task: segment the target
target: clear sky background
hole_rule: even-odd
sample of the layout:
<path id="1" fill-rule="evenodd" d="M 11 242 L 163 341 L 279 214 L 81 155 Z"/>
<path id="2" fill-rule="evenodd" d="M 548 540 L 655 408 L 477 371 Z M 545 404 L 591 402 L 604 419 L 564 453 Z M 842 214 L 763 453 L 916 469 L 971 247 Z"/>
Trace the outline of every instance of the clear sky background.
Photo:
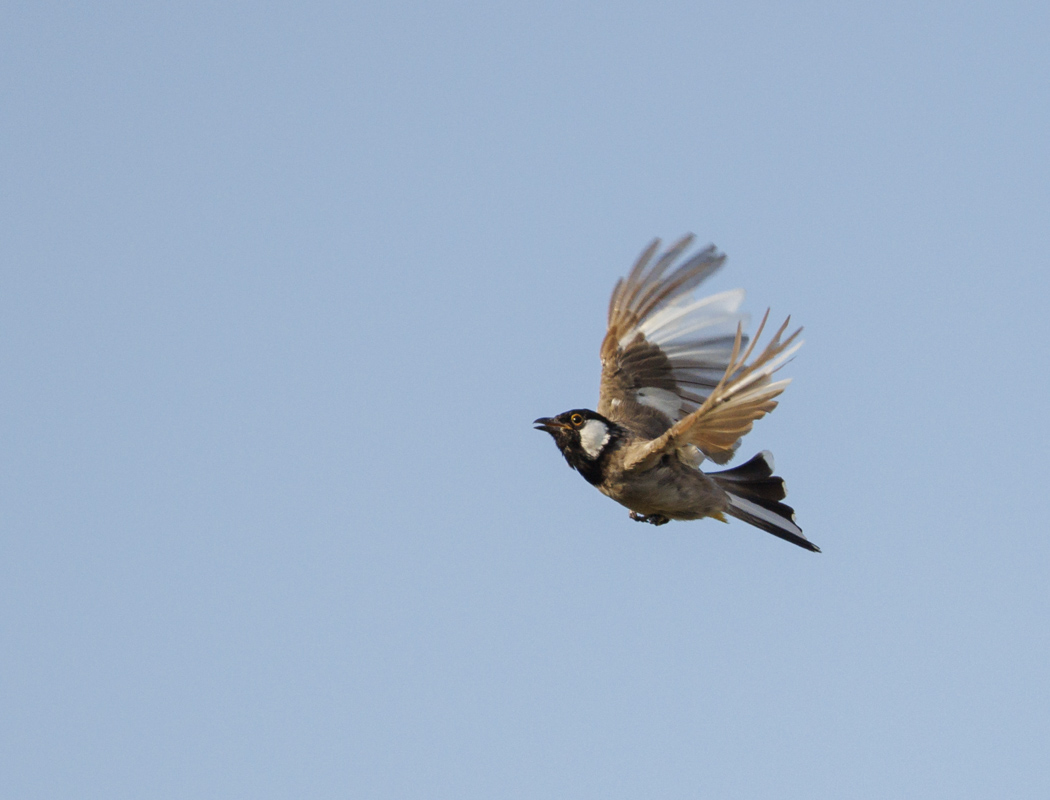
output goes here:
<path id="1" fill-rule="evenodd" d="M 0 12 L 0 234 L 0 796 L 14 798 L 635 798 L 1050 797 L 1050 491 L 1047 486 L 1050 193 L 1050 7 L 1045 2 L 721 3 L 58 3 L 6 2 Z M 771 448 L 804 531 L 825 550 L 815 556 L 736 521 L 640 526 L 571 471 L 532 419 L 597 402 L 599 347 L 610 289 L 654 235 L 671 241 L 688 230 L 728 252 L 728 266 L 703 289 L 747 288 L 749 311 L 789 314 L 807 329 L 782 405 L 745 440 L 740 456 Z"/>

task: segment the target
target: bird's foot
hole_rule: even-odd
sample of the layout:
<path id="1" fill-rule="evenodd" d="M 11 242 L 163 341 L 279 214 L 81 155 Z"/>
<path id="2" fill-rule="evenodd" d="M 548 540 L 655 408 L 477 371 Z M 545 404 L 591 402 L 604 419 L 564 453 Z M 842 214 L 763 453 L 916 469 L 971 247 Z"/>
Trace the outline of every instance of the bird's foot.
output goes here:
<path id="1" fill-rule="evenodd" d="M 640 522 L 645 522 L 659 526 L 667 523 L 671 520 L 663 515 L 659 514 L 645 515 L 634 511 L 630 511 L 629 516 L 632 520 Z"/>

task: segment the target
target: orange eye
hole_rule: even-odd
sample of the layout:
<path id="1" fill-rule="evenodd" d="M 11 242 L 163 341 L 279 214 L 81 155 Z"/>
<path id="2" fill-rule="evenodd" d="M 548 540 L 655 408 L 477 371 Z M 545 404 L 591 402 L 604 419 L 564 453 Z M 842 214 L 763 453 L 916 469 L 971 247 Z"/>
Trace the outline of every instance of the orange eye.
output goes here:
<path id="1" fill-rule="evenodd" d="M 574 414 L 570 417 L 570 421 L 572 425 L 578 427 L 583 424 L 583 419 L 582 415 L 578 414 Z"/>

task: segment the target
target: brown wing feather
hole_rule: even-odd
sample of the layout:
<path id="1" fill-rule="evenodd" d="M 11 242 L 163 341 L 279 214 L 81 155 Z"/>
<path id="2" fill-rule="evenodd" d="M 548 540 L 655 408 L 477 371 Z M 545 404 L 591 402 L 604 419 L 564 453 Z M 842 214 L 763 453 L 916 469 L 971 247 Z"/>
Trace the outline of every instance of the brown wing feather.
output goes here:
<path id="1" fill-rule="evenodd" d="M 695 445 L 709 458 L 720 465 L 729 461 L 743 436 L 750 432 L 754 422 L 774 409 L 777 404 L 774 398 L 780 395 L 790 380 L 772 381 L 771 376 L 802 343 L 794 343 L 802 329 L 797 330 L 781 342 L 781 337 L 790 323 L 789 316 L 760 354 L 750 364 L 746 363 L 751 356 L 768 318 L 768 310 L 752 342 L 742 354 L 743 341 L 742 330 L 738 329 L 730 362 L 721 381 L 697 410 L 675 424 L 659 437 L 637 449 L 630 457 L 628 467 L 647 463 L 652 458 L 687 445 Z"/>
<path id="2" fill-rule="evenodd" d="M 693 241 L 693 235 L 687 235 L 674 244 L 653 263 L 661 241 L 655 239 L 639 257 L 627 276 L 617 282 L 610 300 L 607 331 L 601 347 L 602 375 L 598 412 L 650 438 L 659 436 L 678 420 L 699 406 L 716 383 L 724 366 L 729 337 L 723 342 L 717 338 L 674 341 L 679 352 L 669 352 L 655 342 L 649 341 L 639 329 L 659 310 L 680 299 L 721 266 L 725 258 L 712 246 L 691 257 L 665 277 L 668 270 Z M 717 348 L 721 342 L 722 358 L 696 356 L 696 347 Z M 639 390 L 660 391 L 658 402 L 639 403 Z"/>

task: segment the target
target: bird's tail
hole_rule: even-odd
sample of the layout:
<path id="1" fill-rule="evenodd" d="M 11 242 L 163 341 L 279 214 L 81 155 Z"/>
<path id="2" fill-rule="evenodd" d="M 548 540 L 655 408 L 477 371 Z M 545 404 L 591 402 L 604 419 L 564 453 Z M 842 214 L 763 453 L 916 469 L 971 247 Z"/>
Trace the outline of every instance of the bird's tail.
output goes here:
<path id="1" fill-rule="evenodd" d="M 813 552 L 820 552 L 819 548 L 808 540 L 796 523 L 793 509 L 780 501 L 787 497 L 783 478 L 773 475 L 774 465 L 772 454 L 768 451 L 764 451 L 745 463 L 732 469 L 707 474 L 728 494 L 729 507 L 725 509 L 726 513 L 783 539 Z"/>

